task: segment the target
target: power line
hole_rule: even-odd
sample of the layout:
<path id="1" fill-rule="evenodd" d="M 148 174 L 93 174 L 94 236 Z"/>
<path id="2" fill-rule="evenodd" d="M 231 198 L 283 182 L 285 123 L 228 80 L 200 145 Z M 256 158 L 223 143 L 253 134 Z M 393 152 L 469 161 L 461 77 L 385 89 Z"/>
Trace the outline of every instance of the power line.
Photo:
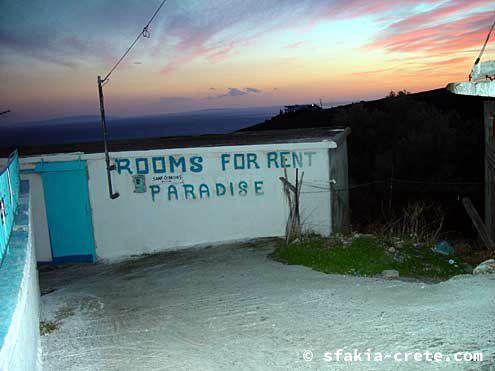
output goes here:
<path id="1" fill-rule="evenodd" d="M 489 31 L 486 39 L 481 50 L 477 59 L 477 62 L 474 64 L 477 64 L 481 58 L 484 52 L 490 38 L 492 32 L 495 26 L 495 19 Z"/>
<path id="2" fill-rule="evenodd" d="M 143 29 L 122 56 L 103 79 L 98 74 L 97 79 L 100 109 L 102 132 L 105 156 L 107 179 L 109 193 L 110 199 L 115 199 L 120 196 L 118 192 L 113 192 L 111 172 L 116 169 L 115 164 L 110 164 L 110 157 L 108 147 L 107 134 L 107 130 L 104 104 L 103 85 L 109 81 L 109 77 L 129 53 L 136 43 L 143 37 L 150 38 L 149 26 L 162 8 L 166 0 L 163 0 Z"/>
<path id="3" fill-rule="evenodd" d="M 489 31 L 485 41 L 481 50 L 474 64 L 475 67 L 480 61 L 484 53 L 489 40 L 492 32 L 495 27 L 495 19 Z M 471 77 L 470 75 L 470 79 L 471 81 Z"/>
<path id="4" fill-rule="evenodd" d="M 428 186 L 446 187 L 451 186 L 479 186 L 485 184 L 482 182 L 465 182 L 443 181 L 427 181 L 421 180 L 399 179 L 395 178 L 392 180 L 388 179 L 372 181 L 363 183 L 349 185 L 347 188 L 334 188 L 332 182 L 322 181 L 315 181 L 303 184 L 306 186 L 318 190 L 316 191 L 304 191 L 300 193 L 325 193 L 331 191 L 342 192 L 355 190 L 356 189 L 373 185 L 394 183 L 392 184 L 403 185 Z"/>
<path id="5" fill-rule="evenodd" d="M 459 182 L 449 181 L 426 181 L 418 180 L 398 179 L 394 179 L 394 182 L 401 183 L 419 184 L 432 185 L 480 185 L 485 184 L 482 182 L 465 182 L 457 181 Z"/>
<path id="6" fill-rule="evenodd" d="M 167 0 L 163 0 L 159 7 L 156 10 L 151 18 L 129 47 L 122 56 L 111 69 L 108 73 L 101 81 L 104 83 L 108 80 L 110 76 L 113 72 L 129 53 L 131 50 L 140 39 L 142 37 L 149 38 L 150 36 L 149 27 L 152 22 L 159 12 Z"/>

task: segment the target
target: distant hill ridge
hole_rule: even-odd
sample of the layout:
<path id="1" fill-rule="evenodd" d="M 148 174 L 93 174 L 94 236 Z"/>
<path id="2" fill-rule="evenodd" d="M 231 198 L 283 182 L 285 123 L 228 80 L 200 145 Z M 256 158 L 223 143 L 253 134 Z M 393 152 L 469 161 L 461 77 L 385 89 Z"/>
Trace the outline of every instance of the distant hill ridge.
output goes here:
<path id="1" fill-rule="evenodd" d="M 322 127 L 350 127 L 352 132 L 348 139 L 349 173 L 351 187 L 350 204 L 352 224 L 367 225 L 379 222 L 383 217 L 385 211 L 389 214 L 398 213 L 411 202 L 424 202 L 428 205 L 436 205 L 433 210 L 446 210 L 445 227 L 452 230 L 471 232 L 471 224 L 459 200 L 469 196 L 482 215 L 483 211 L 484 151 L 483 97 L 454 95 L 443 88 L 414 94 L 399 93 L 378 100 L 350 104 L 323 110 L 308 110 L 278 115 L 262 123 L 242 129 L 246 131 L 300 129 Z"/>
<path id="2" fill-rule="evenodd" d="M 335 121 L 337 114 L 356 105 L 362 105 L 365 109 L 374 110 L 379 110 L 384 109 L 387 104 L 390 97 L 385 97 L 380 99 L 371 101 L 364 101 L 342 105 L 318 111 L 307 111 L 303 110 L 297 112 L 278 115 L 262 123 L 241 129 L 241 131 L 272 130 L 311 127 L 322 127 L 338 125 L 345 125 L 346 123 Z M 406 94 L 406 99 L 426 103 L 444 112 L 455 111 L 462 117 L 466 119 L 472 119 L 483 120 L 483 101 L 490 99 L 481 97 L 455 95 L 442 88 L 423 92 Z"/>

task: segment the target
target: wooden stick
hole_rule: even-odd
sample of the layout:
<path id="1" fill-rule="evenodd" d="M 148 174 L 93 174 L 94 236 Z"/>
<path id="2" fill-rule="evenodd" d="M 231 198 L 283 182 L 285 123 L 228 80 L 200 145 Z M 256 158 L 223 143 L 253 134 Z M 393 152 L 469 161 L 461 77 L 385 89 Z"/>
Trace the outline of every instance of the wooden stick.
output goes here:
<path id="1" fill-rule="evenodd" d="M 466 210 L 479 234 L 481 239 L 487 248 L 491 249 L 495 248 L 495 245 L 492 240 L 488 232 L 487 228 L 480 217 L 474 206 L 469 198 L 466 197 L 461 200 Z"/>
<path id="2" fill-rule="evenodd" d="M 300 194 L 304 172 L 301 173 L 301 177 L 299 180 L 299 170 L 300 169 L 296 168 L 296 184 L 294 185 L 289 182 L 287 174 L 287 170 L 284 166 L 284 177 L 278 178 L 282 181 L 284 188 L 284 192 L 288 198 L 289 208 L 289 215 L 288 220 L 286 226 L 286 245 L 288 250 L 288 245 L 294 232 L 295 231 L 299 236 L 300 232 L 300 215 L 299 210 L 300 198 Z M 293 198 L 291 192 L 295 193 Z"/>
<path id="3" fill-rule="evenodd" d="M 295 199 L 294 212 L 294 216 L 293 220 L 294 226 L 298 234 L 299 234 L 300 230 L 299 229 L 300 225 L 299 224 L 299 170 L 300 169 L 296 168 L 295 183 L 295 196 L 294 194 Z"/>
<path id="4" fill-rule="evenodd" d="M 289 182 L 286 178 L 282 177 L 278 178 L 282 181 L 287 188 L 296 194 L 297 192 L 297 188 Z"/>
<path id="5" fill-rule="evenodd" d="M 292 222 L 292 204 L 290 192 L 290 187 L 293 187 L 287 179 L 287 172 L 285 168 L 284 169 L 284 177 L 282 177 L 278 178 L 282 181 L 284 189 L 284 193 L 285 193 L 288 199 L 289 207 L 289 217 L 286 226 L 286 245 L 288 257 L 289 260 L 289 248 L 288 246 L 290 241 Z"/>
<path id="6" fill-rule="evenodd" d="M 304 172 L 301 172 L 301 176 L 298 184 L 296 184 L 297 192 L 297 201 L 296 218 L 299 230 L 300 228 L 300 223 L 301 225 L 300 218 L 300 207 L 299 209 L 300 201 L 300 197 L 303 180 L 304 174 Z"/>

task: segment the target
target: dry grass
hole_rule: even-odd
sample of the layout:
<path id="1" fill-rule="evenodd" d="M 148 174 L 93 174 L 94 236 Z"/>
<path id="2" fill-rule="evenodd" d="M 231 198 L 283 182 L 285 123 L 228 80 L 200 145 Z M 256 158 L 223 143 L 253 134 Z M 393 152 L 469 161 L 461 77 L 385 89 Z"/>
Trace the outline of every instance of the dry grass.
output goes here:
<path id="1" fill-rule="evenodd" d="M 52 321 L 41 321 L 39 326 L 40 328 L 40 332 L 41 336 L 47 335 L 48 334 L 54 331 L 58 328 L 58 324 L 56 322 Z"/>
<path id="2" fill-rule="evenodd" d="M 53 321 L 40 321 L 40 334 L 43 336 L 49 334 L 54 331 L 58 329 L 62 321 L 67 318 L 75 314 L 75 312 L 73 308 L 66 306 L 61 308 L 56 312 L 55 317 Z"/>
<path id="3" fill-rule="evenodd" d="M 371 233 L 382 236 L 387 239 L 398 238 L 404 240 L 431 246 L 439 240 L 443 227 L 445 216 L 443 211 L 439 206 L 422 202 L 411 202 L 398 213 L 393 213 L 383 217 L 383 219 L 370 227 Z"/>

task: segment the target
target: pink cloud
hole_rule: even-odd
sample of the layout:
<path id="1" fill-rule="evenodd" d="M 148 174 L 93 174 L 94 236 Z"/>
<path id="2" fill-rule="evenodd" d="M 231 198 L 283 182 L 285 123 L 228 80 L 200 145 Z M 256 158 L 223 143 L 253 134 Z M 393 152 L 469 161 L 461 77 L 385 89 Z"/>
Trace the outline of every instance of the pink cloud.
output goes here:
<path id="1" fill-rule="evenodd" d="M 295 29 L 304 32 L 305 28 L 323 21 L 373 16 L 376 22 L 396 18 L 402 14 L 410 14 L 403 19 L 388 26 L 379 37 L 367 45 L 366 49 L 382 49 L 392 52 L 415 52 L 419 51 L 444 53 L 461 48 L 479 46 L 492 15 L 488 13 L 468 14 L 472 11 L 491 4 L 493 0 L 452 0 L 444 2 L 429 13 L 412 14 L 418 4 L 418 0 L 338 0 L 331 2 L 324 0 L 279 2 L 275 0 L 267 0 L 267 6 L 262 10 L 244 3 L 236 6 L 223 6 L 221 11 L 208 13 L 205 17 L 195 18 L 187 12 L 176 15 L 169 20 L 166 27 L 168 31 L 163 37 L 164 42 L 174 40 L 167 57 L 168 62 L 161 70 L 162 74 L 169 73 L 192 61 L 203 58 L 210 63 L 222 62 L 241 52 L 242 48 L 254 43 L 261 37 L 272 31 L 286 29 Z M 285 45 L 283 49 L 294 49 L 304 46 L 304 41 Z M 438 5 L 438 0 L 423 0 L 423 4 Z M 461 15 L 465 15 L 463 19 L 451 20 Z M 298 19 L 297 25 L 292 21 Z M 271 13 L 269 9 L 277 9 Z"/>
<path id="2" fill-rule="evenodd" d="M 236 43 L 232 42 L 228 45 L 223 47 L 214 46 L 216 47 L 208 47 L 200 43 L 196 45 L 192 45 L 186 48 L 181 46 L 174 57 L 160 70 L 160 74 L 165 75 L 175 71 L 184 65 L 204 56 L 209 63 L 218 63 L 227 59 L 231 55 L 235 54 Z"/>
<path id="3" fill-rule="evenodd" d="M 160 70 L 160 74 L 165 75 L 171 73 L 175 71 L 185 64 L 189 63 L 195 59 L 200 53 L 194 52 L 190 53 L 185 53 L 181 55 L 179 55 L 175 57 L 169 62 Z"/>
<path id="4" fill-rule="evenodd" d="M 446 59 L 434 62 L 431 62 L 427 63 L 427 66 L 433 66 L 446 67 L 464 65 L 467 63 L 472 62 L 472 58 L 470 57 L 456 57 L 454 58 Z"/>
<path id="5" fill-rule="evenodd" d="M 398 9 L 414 6 L 418 4 L 418 0 L 375 0 L 371 1 L 355 0 L 349 0 L 345 1 L 341 1 L 335 6 L 330 8 L 326 16 L 344 18 L 371 15 L 380 15 L 389 12 L 393 12 Z M 438 2 L 437 0 L 427 0 L 422 3 L 433 4 Z"/>
<path id="6" fill-rule="evenodd" d="M 368 76 L 381 74 L 384 73 L 391 72 L 391 69 L 389 68 L 382 68 L 384 69 L 379 69 L 364 71 L 355 72 L 346 74 L 344 75 L 351 76 L 355 76 L 364 77 Z"/>
<path id="7" fill-rule="evenodd" d="M 212 63 L 216 63 L 221 62 L 225 60 L 231 55 L 232 55 L 236 47 L 236 45 L 234 42 L 230 42 L 228 45 L 215 51 L 211 54 L 207 56 L 207 58 L 208 62 Z"/>
<path id="8" fill-rule="evenodd" d="M 390 52 L 405 52 L 409 53 L 422 52 L 432 52 L 444 54 L 461 50 L 468 48 L 476 48 L 480 47 L 486 36 L 488 29 L 493 21 L 493 14 L 484 12 L 468 16 L 460 20 L 433 25 L 435 26 L 423 26 L 419 18 L 403 22 L 399 27 L 395 24 L 385 31 L 384 36 L 367 45 L 365 49 L 384 49 Z M 439 19 L 429 18 L 424 20 L 429 23 Z M 405 28 L 404 24 L 410 25 Z"/>
<path id="9" fill-rule="evenodd" d="M 454 14 L 474 9 L 487 4 L 489 4 L 493 1 L 481 0 L 471 0 L 467 1 L 463 0 L 455 0 L 450 2 L 431 11 L 414 15 L 393 24 L 391 28 L 396 30 L 405 29 L 412 27 L 420 27 L 445 18 Z"/>

